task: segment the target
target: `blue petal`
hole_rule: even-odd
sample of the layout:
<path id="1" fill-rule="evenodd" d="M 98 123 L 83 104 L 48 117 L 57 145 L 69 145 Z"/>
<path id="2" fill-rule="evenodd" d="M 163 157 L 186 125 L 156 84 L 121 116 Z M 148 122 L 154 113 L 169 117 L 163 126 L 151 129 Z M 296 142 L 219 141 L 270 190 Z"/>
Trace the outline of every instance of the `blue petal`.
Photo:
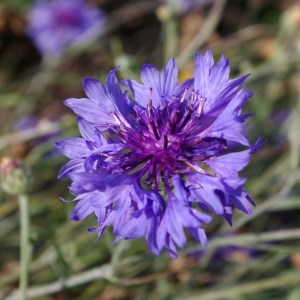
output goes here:
<path id="1" fill-rule="evenodd" d="M 182 97 L 182 96 L 186 89 L 188 92 L 186 96 L 186 98 L 193 88 L 194 81 L 193 77 L 192 79 L 188 79 L 176 86 L 176 87 L 173 93 L 174 93 L 174 95 L 180 98 Z"/>
<path id="2" fill-rule="evenodd" d="M 210 91 L 217 91 L 225 85 L 229 78 L 230 71 L 228 59 L 222 57 L 218 63 L 211 68 L 210 75 L 211 80 L 210 83 Z M 213 98 L 210 92 L 209 98 Z"/>
<path id="3" fill-rule="evenodd" d="M 202 181 L 203 188 L 195 189 L 194 192 L 196 196 L 197 194 L 199 198 L 194 200 L 197 201 L 202 202 L 218 215 L 222 215 L 224 211 L 224 208 L 218 196 L 215 192 L 215 189 L 210 186 L 203 184 L 203 182 Z"/>
<path id="4" fill-rule="evenodd" d="M 89 215 L 94 212 L 94 209 L 90 204 L 88 196 L 87 198 L 84 198 L 78 202 L 72 211 L 70 217 L 71 220 L 75 221 L 79 221 L 85 218 Z"/>
<path id="5" fill-rule="evenodd" d="M 204 55 L 204 59 L 210 70 L 212 68 L 214 64 L 214 60 L 213 55 L 210 49 L 207 49 L 207 50 Z"/>
<path id="6" fill-rule="evenodd" d="M 208 215 L 198 211 L 195 209 L 189 208 L 190 215 L 197 219 L 199 222 L 204 223 L 210 223 L 212 221 L 212 217 Z M 187 223 L 186 227 L 191 227 L 192 225 Z"/>
<path id="7" fill-rule="evenodd" d="M 224 209 L 224 213 L 223 215 L 226 221 L 227 221 L 230 226 L 232 226 L 232 207 L 229 206 L 225 206 Z"/>
<path id="8" fill-rule="evenodd" d="M 158 71 L 157 68 L 152 65 L 148 64 L 144 64 L 141 68 L 141 78 L 143 83 L 148 87 L 158 89 L 160 86 L 160 82 L 159 78 L 160 76 Z"/>
<path id="9" fill-rule="evenodd" d="M 215 191 L 224 189 L 222 182 L 217 178 L 209 175 L 199 174 L 189 175 L 190 186 L 189 188 L 191 195 L 191 199 L 196 202 L 203 203 L 217 214 L 222 215 L 224 211 L 224 208 L 220 198 Z"/>
<path id="10" fill-rule="evenodd" d="M 160 80 L 161 91 L 161 95 L 163 96 L 167 96 L 172 97 L 174 94 L 174 92 L 178 82 L 178 69 L 176 65 L 174 57 L 173 59 L 172 57 L 166 65 L 162 72 Z"/>
<path id="11" fill-rule="evenodd" d="M 223 86 L 219 89 L 211 90 L 211 94 L 209 100 L 210 101 L 205 101 L 203 109 L 203 113 L 212 116 L 218 116 L 224 107 L 230 102 L 231 102 L 237 93 L 241 86 L 249 75 L 247 75 L 231 80 L 230 80 Z"/>
<path id="12" fill-rule="evenodd" d="M 79 173 L 70 173 L 69 176 L 71 180 L 80 184 L 81 188 L 85 190 L 85 191 L 102 190 L 107 186 L 107 176 L 96 173 L 91 173 L 81 172 Z"/>
<path id="13" fill-rule="evenodd" d="M 93 100 L 98 103 L 102 104 L 103 100 L 107 98 L 105 87 L 100 81 L 94 78 L 86 78 L 83 80 L 83 84 L 84 90 L 89 99 Z M 108 101 L 104 101 L 103 105 L 107 105 L 107 110 L 109 110 L 113 111 L 114 109 L 113 105 Z"/>
<path id="14" fill-rule="evenodd" d="M 77 122 L 78 120 L 78 125 L 81 135 L 85 140 L 92 141 L 95 139 L 95 128 L 93 125 L 82 118 L 80 117 L 78 117 Z"/>
<path id="15" fill-rule="evenodd" d="M 245 150 L 245 151 L 233 153 L 228 154 L 217 157 L 212 157 L 206 160 L 206 163 L 211 167 L 213 171 L 222 176 L 227 177 L 233 177 L 237 176 L 237 172 L 241 171 L 248 163 L 250 158 L 250 154 L 249 150 Z"/>
<path id="16" fill-rule="evenodd" d="M 68 173 L 73 172 L 83 172 L 84 170 L 84 159 L 78 158 L 80 159 L 73 159 L 68 162 L 61 170 L 59 173 L 58 178 L 60 179 L 66 176 L 67 176 Z"/>
<path id="17" fill-rule="evenodd" d="M 174 187 L 174 193 L 177 199 L 182 203 L 186 203 L 188 202 L 188 198 L 187 191 L 185 188 L 184 182 L 181 180 L 179 175 L 174 175 L 171 179 L 172 184 Z"/>
<path id="18" fill-rule="evenodd" d="M 235 207 L 247 214 L 251 214 L 252 212 L 252 208 L 250 200 L 249 202 L 248 194 L 244 192 L 242 196 L 236 197 L 232 197 L 231 200 L 232 203 L 234 207 Z"/>
<path id="19" fill-rule="evenodd" d="M 209 137 L 222 138 L 248 146 L 250 145 L 248 139 L 244 136 L 243 132 L 242 132 L 244 128 L 242 123 L 240 122 L 236 111 L 237 106 L 238 108 L 237 103 L 234 105 L 229 104 L 226 108 L 218 117 L 209 127 L 199 134 L 199 138 L 203 139 Z"/>
<path id="20" fill-rule="evenodd" d="M 202 228 L 189 228 L 189 231 L 191 235 L 196 241 L 200 242 L 202 246 L 206 247 L 207 245 L 207 237 L 204 229 Z"/>
<path id="21" fill-rule="evenodd" d="M 165 246 L 171 257 L 175 259 L 176 258 L 178 258 L 178 254 L 176 249 L 175 242 L 174 244 L 172 237 L 171 239 L 169 234 L 168 234 L 166 239 L 166 243 Z"/>
<path id="22" fill-rule="evenodd" d="M 171 208 L 169 209 L 167 208 L 165 215 L 166 215 L 167 229 L 168 232 L 173 240 L 179 247 L 183 247 L 186 242 L 186 239 L 182 224 L 181 215 L 177 213 L 176 208 L 169 207 Z M 181 207 L 181 213 L 183 218 L 186 217 L 190 217 Z"/>
<path id="23" fill-rule="evenodd" d="M 86 98 L 78 99 L 71 98 L 64 101 L 64 104 L 72 109 L 75 113 L 83 118 L 89 122 L 94 124 L 101 128 L 106 129 L 110 125 L 117 125 L 120 123 L 111 115 L 112 110 L 107 110 L 110 106 L 101 105 Z"/>
<path id="24" fill-rule="evenodd" d="M 200 97 L 207 98 L 208 98 L 209 84 L 210 84 L 209 79 L 210 63 L 206 60 L 210 57 L 208 56 L 204 56 L 198 53 L 196 53 L 195 58 L 195 63 L 194 76 L 195 80 L 194 82 L 195 90 L 198 94 L 199 92 Z"/>
<path id="25" fill-rule="evenodd" d="M 73 159 L 74 158 L 80 158 L 87 157 L 91 152 L 86 143 L 84 139 L 80 138 L 68 138 L 59 142 L 56 142 L 56 146 L 63 154 L 69 158 Z"/>
<path id="26" fill-rule="evenodd" d="M 93 125 L 82 118 L 80 117 L 78 117 L 78 125 L 81 135 L 86 141 L 90 141 L 94 143 L 98 147 L 108 144 L 107 143 L 105 139 L 101 133 L 97 131 L 97 129 Z"/>
<path id="27" fill-rule="evenodd" d="M 122 80 L 121 83 L 124 86 L 128 88 L 133 95 L 135 100 L 139 105 L 143 107 L 147 107 L 148 102 L 150 97 L 149 88 L 147 88 L 142 84 L 139 83 L 134 80 Z"/>
<path id="28" fill-rule="evenodd" d="M 158 247 L 157 242 L 158 237 L 157 236 L 158 229 L 159 225 L 159 220 L 156 218 L 152 218 L 154 219 L 150 219 L 146 234 L 146 241 L 149 248 L 155 255 L 159 255 L 162 249 L 163 248 Z"/>
<path id="29" fill-rule="evenodd" d="M 118 68 L 111 70 L 108 75 L 106 80 L 107 86 L 107 93 L 109 97 L 111 102 L 115 108 L 114 111 L 120 112 L 118 114 L 118 116 L 123 116 L 124 122 L 130 113 L 131 111 L 126 98 L 126 94 L 123 93 L 120 88 L 119 85 L 116 75 L 116 70 L 117 72 Z"/>
<path id="30" fill-rule="evenodd" d="M 165 104 L 162 100 L 162 97 L 160 85 L 160 76 L 158 70 L 153 66 L 149 64 L 144 64 L 141 68 L 141 77 L 142 81 L 144 84 L 148 89 L 148 95 L 149 99 L 151 98 L 154 107 L 162 106 Z M 150 91 L 151 88 L 151 93 Z"/>

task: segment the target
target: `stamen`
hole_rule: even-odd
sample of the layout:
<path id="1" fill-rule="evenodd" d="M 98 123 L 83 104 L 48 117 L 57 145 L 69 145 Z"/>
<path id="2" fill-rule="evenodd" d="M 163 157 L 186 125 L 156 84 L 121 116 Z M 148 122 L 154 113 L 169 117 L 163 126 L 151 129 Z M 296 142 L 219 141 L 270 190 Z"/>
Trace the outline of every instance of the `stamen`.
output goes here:
<path id="1" fill-rule="evenodd" d="M 151 127 L 153 131 L 154 135 L 157 141 L 158 140 L 160 139 L 160 136 L 157 130 L 157 128 L 153 121 L 151 121 Z"/>
<path id="2" fill-rule="evenodd" d="M 193 103 L 195 99 L 195 91 L 193 90 L 191 94 L 191 102 L 193 105 Z"/>
<path id="3" fill-rule="evenodd" d="M 149 119 L 150 119 L 152 107 L 152 99 L 149 99 L 147 106 L 147 112 Z"/>
<path id="4" fill-rule="evenodd" d="M 116 112 L 117 111 L 114 111 L 110 113 L 115 119 L 118 123 L 120 126 L 122 123 Z"/>
<path id="5" fill-rule="evenodd" d="M 205 98 L 204 98 L 201 96 L 199 100 L 199 104 L 197 112 L 197 116 L 200 117 L 202 113 L 203 109 L 204 101 L 205 103 Z"/>
<path id="6" fill-rule="evenodd" d="M 151 103 L 153 98 L 152 97 L 153 93 L 153 89 L 151 86 L 149 89 L 149 100 L 151 100 Z"/>
<path id="7" fill-rule="evenodd" d="M 101 151 L 100 153 L 99 151 L 99 155 L 101 156 L 108 157 L 106 158 L 113 157 L 107 153 Z"/>
<path id="8" fill-rule="evenodd" d="M 189 146 L 194 146 L 201 143 L 203 140 L 204 139 L 200 137 L 197 139 L 193 140 L 193 142 L 189 142 Z"/>
<path id="9" fill-rule="evenodd" d="M 168 139 L 167 135 L 164 135 L 164 149 L 167 149 L 168 145 Z"/>
<path id="10" fill-rule="evenodd" d="M 188 161 L 186 161 L 186 163 L 189 167 L 193 169 L 197 172 L 201 174 L 205 174 L 205 171 L 199 166 L 192 163 Z"/>
<path id="11" fill-rule="evenodd" d="M 191 119 L 192 113 L 193 112 L 191 107 L 187 107 L 187 108 L 184 113 L 183 118 L 182 116 L 181 120 L 178 125 L 178 129 L 181 130 L 184 128 Z"/>
<path id="12" fill-rule="evenodd" d="M 119 126 L 125 126 L 130 128 L 131 127 L 130 125 L 124 117 L 116 111 L 113 111 L 109 113 L 115 118 L 115 119 L 118 123 Z"/>
<path id="13" fill-rule="evenodd" d="M 186 96 L 188 90 L 189 89 L 185 88 L 184 92 L 180 100 L 180 104 L 182 104 Z"/>

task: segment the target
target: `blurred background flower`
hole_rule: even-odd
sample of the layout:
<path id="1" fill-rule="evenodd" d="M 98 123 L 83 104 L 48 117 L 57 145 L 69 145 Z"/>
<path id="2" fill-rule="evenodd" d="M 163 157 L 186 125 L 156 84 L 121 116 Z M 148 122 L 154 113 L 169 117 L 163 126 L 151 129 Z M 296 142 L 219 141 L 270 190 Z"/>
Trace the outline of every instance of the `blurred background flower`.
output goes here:
<path id="1" fill-rule="evenodd" d="M 39 0 L 33 4 L 28 13 L 28 23 L 27 32 L 42 55 L 47 56 L 52 56 L 61 54 L 70 46 L 79 45 L 92 42 L 100 37 L 102 29 L 105 19 L 105 15 L 102 10 L 82 0 Z"/>

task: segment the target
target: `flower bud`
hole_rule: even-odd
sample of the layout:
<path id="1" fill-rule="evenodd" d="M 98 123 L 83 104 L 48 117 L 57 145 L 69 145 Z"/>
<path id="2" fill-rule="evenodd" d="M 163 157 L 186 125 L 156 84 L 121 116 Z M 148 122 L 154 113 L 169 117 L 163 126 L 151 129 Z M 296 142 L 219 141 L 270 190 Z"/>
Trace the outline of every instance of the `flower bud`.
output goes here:
<path id="1" fill-rule="evenodd" d="M 29 175 L 27 170 L 21 162 L 15 159 L 9 157 L 5 157 L 1 159 L 0 166 L 0 180 L 1 188 L 7 193 L 13 195 L 19 195 L 25 193 L 27 189 L 29 180 Z"/>

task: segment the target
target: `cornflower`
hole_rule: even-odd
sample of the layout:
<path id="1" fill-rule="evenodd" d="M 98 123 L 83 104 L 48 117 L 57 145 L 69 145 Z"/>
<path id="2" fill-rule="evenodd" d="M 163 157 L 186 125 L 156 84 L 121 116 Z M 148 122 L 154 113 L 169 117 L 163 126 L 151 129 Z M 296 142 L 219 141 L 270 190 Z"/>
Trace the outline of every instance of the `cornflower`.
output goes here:
<path id="1" fill-rule="evenodd" d="M 195 59 L 194 77 L 178 84 L 178 70 L 174 59 L 170 60 L 161 73 L 152 65 L 146 64 L 141 67 L 141 83 L 131 80 L 118 81 L 115 68 L 108 74 L 105 85 L 94 78 L 86 78 L 83 83 L 87 98 L 78 99 L 72 98 L 63 102 L 78 115 L 78 125 L 82 137 L 70 138 L 57 143 L 58 149 L 71 160 L 61 170 L 59 178 L 67 177 L 73 180 L 69 190 L 75 197 L 76 205 L 71 214 L 71 220 L 80 221 L 92 213 L 96 216 L 97 226 L 88 230 L 97 233 L 100 238 L 107 226 L 111 226 L 117 242 L 122 239 L 134 239 L 144 237 L 151 251 L 158 256 L 165 247 L 172 257 L 177 257 L 177 247 L 183 247 L 187 241 L 184 229 L 197 241 L 206 247 L 207 239 L 204 226 L 212 220 L 212 214 L 223 216 L 227 222 L 231 224 L 233 209 L 237 208 L 247 214 L 251 214 L 251 206 L 255 204 L 244 188 L 245 178 L 240 178 L 238 173 L 248 164 L 251 154 L 260 147 L 260 140 L 252 146 L 244 133 L 244 122 L 249 115 L 242 113 L 242 108 L 253 94 L 243 88 L 244 82 L 248 75 L 229 80 L 230 69 L 228 60 L 222 56 L 218 63 L 214 63 L 213 55 L 209 50 L 203 55 L 196 53 Z"/>

